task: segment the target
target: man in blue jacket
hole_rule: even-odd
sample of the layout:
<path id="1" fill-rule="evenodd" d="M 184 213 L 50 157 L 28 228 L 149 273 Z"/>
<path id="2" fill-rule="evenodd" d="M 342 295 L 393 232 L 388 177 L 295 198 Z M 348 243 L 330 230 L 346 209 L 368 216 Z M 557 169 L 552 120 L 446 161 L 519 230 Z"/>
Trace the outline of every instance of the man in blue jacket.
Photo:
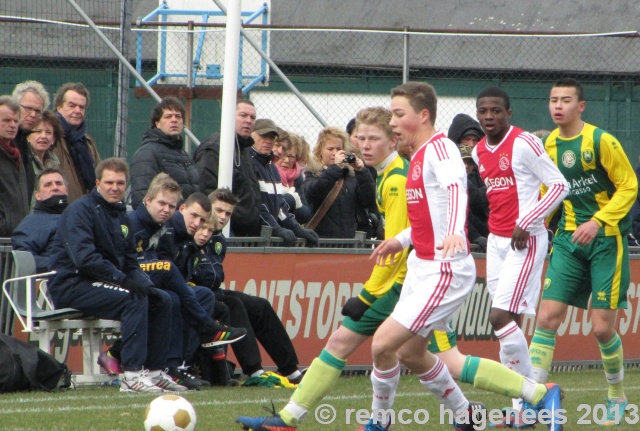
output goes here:
<path id="1" fill-rule="evenodd" d="M 36 202 L 33 212 L 26 216 L 13 232 L 11 240 L 13 249 L 31 252 L 35 259 L 37 272 L 41 273 L 49 271 L 50 256 L 59 219 L 62 213 L 67 206 L 67 186 L 60 170 L 56 168 L 46 168 L 34 179 L 35 187 L 34 193 Z"/>
<path id="2" fill-rule="evenodd" d="M 51 257 L 51 269 L 58 271 L 51 281 L 49 289 L 56 307 L 71 307 L 98 318 L 117 320 L 121 321 L 122 345 L 122 364 L 125 372 L 119 389 L 123 392 L 161 393 L 165 390 L 186 391 L 186 387 L 177 384 L 165 373 L 168 345 L 165 338 L 171 327 L 171 314 L 172 300 L 168 293 L 155 288 L 148 276 L 142 271 L 137 262 L 135 245 L 130 231 L 123 200 L 128 178 L 128 167 L 124 159 L 110 158 L 101 162 L 96 169 L 96 186 L 92 191 L 73 202 L 60 218 Z"/>
<path id="3" fill-rule="evenodd" d="M 161 242 L 168 241 L 172 242 L 176 239 L 172 228 L 165 224 L 174 214 L 181 196 L 181 186 L 166 173 L 160 173 L 152 180 L 142 205 L 127 214 L 137 251 L 140 266 L 158 288 L 168 291 L 172 295 L 174 306 L 174 321 L 172 325 L 171 345 L 168 357 L 168 374 L 179 383 L 191 389 L 197 389 L 208 382 L 195 378 L 181 365 L 185 361 L 189 363 L 200 344 L 205 349 L 237 341 L 245 335 L 247 330 L 227 327 L 213 320 L 215 297 L 209 289 L 199 286 L 189 286 L 177 266 L 170 260 L 160 260 L 157 248 Z M 189 197 L 187 203 L 193 198 Z"/>
<path id="4" fill-rule="evenodd" d="M 298 359 L 293 344 L 277 314 L 267 299 L 237 291 L 221 289 L 220 286 L 224 279 L 223 261 L 226 255 L 227 241 L 221 231 L 229 222 L 238 200 L 228 188 L 220 188 L 209 194 L 213 212 L 218 220 L 215 232 L 204 233 L 203 229 L 197 230 L 188 259 L 187 279 L 211 289 L 216 294 L 216 300 L 224 304 L 229 308 L 231 325 L 248 330 L 245 338 L 232 346 L 235 355 L 243 371 L 248 377 L 243 386 L 286 386 L 286 381 L 278 376 L 286 377 L 290 383 L 295 385 L 302 380 L 302 374 L 298 367 Z M 273 360 L 277 367 L 278 375 L 264 372 L 258 341 L 262 345 L 266 352 Z"/>
<path id="5" fill-rule="evenodd" d="M 304 228 L 298 223 L 293 214 L 289 214 L 289 207 L 282 195 L 282 187 L 280 175 L 276 167 L 272 162 L 272 152 L 278 133 L 275 123 L 269 119 L 260 119 L 256 121 L 252 137 L 254 142 L 249 151 L 253 159 L 255 171 L 260 188 L 261 198 L 260 216 L 262 224 L 273 228 L 273 235 L 282 238 L 286 247 L 293 246 L 298 238 L 305 238 L 309 246 L 318 245 L 318 236 L 313 230 Z"/>

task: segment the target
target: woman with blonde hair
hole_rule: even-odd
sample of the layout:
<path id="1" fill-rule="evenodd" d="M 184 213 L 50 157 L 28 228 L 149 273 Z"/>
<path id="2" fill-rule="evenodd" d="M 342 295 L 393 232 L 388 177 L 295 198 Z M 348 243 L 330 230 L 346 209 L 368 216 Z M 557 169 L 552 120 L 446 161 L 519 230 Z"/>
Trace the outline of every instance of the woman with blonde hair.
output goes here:
<path id="1" fill-rule="evenodd" d="M 273 162 L 276 166 L 280 175 L 282 186 L 282 193 L 285 200 L 294 214 L 297 221 L 302 224 L 307 223 L 313 215 L 311 210 L 302 191 L 302 187 L 304 180 L 304 175 L 303 168 L 298 161 L 298 159 L 302 152 L 302 147 L 299 137 L 292 133 L 282 130 L 276 141 L 276 145 L 281 148 L 281 154 L 279 158 Z"/>
<path id="2" fill-rule="evenodd" d="M 303 187 L 306 199 L 315 214 L 333 190 L 338 193 L 324 215 L 317 224 L 315 230 L 321 238 L 354 238 L 357 226 L 357 214 L 360 208 L 371 208 L 375 206 L 375 182 L 361 159 L 350 153 L 352 151 L 348 143 L 348 135 L 343 131 L 334 127 L 326 127 L 319 133 L 318 140 L 307 168 L 307 173 Z"/>

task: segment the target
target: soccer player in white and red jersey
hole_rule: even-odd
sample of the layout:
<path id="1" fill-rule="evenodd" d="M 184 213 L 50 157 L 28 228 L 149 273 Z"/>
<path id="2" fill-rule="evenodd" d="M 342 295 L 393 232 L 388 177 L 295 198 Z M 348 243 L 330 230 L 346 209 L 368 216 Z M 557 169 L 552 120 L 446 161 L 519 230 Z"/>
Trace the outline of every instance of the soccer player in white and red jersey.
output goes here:
<path id="1" fill-rule="evenodd" d="M 522 314 L 535 314 L 536 306 L 540 292 L 542 271 L 548 248 L 548 238 L 544 219 L 562 200 L 569 191 L 569 185 L 557 167 L 546 153 L 541 141 L 536 137 L 510 124 L 511 113 L 509 96 L 502 88 L 488 87 L 477 96 L 477 118 L 486 135 L 473 150 L 472 155 L 479 168 L 479 172 L 487 187 L 487 197 L 489 201 L 489 234 L 487 248 L 487 288 L 493 301 L 489 317 L 490 322 L 500 343 L 500 358 L 502 363 L 525 377 L 533 378 L 532 367 L 526 338 L 519 326 Z M 540 199 L 541 183 L 548 187 L 548 192 Z"/>
<path id="2" fill-rule="evenodd" d="M 391 424 L 385 413 L 393 404 L 400 373 L 399 361 L 409 367 L 419 378 L 424 387 L 434 394 L 445 406 L 459 415 L 482 407 L 468 401 L 452 378 L 444 362 L 426 349 L 433 329 L 448 331 L 453 314 L 471 292 L 476 280 L 475 264 L 469 250 L 465 229 L 467 204 L 466 177 L 465 167 L 456 145 L 434 127 L 437 108 L 437 99 L 434 88 L 427 83 L 409 82 L 393 89 L 391 105 L 392 119 L 390 124 L 401 145 L 407 148 L 412 155 L 406 186 L 408 214 L 411 226 L 378 246 L 372 256 L 379 265 L 384 265 L 388 259 L 393 263 L 393 256 L 409 246 L 414 245 L 407 262 L 407 273 L 398 303 L 390 316 L 378 329 L 373 337 L 372 352 L 374 365 L 371 377 L 373 388 L 373 420 L 362 429 L 378 431 L 388 429 Z M 509 396 L 522 396 L 531 404 L 553 409 L 560 407 L 558 385 L 542 386 L 494 361 L 468 356 L 460 374 L 460 380 Z M 456 430 L 474 429 L 472 423 L 462 424 L 456 421 Z M 550 430 L 558 429 L 554 422 Z"/>

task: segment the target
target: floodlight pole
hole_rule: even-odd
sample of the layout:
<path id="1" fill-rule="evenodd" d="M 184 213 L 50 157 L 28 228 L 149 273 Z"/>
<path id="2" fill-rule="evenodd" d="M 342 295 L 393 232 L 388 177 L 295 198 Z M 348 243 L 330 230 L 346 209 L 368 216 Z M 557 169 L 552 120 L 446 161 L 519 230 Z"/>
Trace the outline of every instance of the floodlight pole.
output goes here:
<path id="1" fill-rule="evenodd" d="M 87 14 L 78 6 L 74 0 L 67 0 L 70 5 L 78 12 L 87 23 L 117 57 L 122 65 L 126 66 L 128 70 L 132 73 L 150 95 L 158 102 L 159 102 L 163 99 L 148 85 L 144 79 L 122 54 L 95 24 Z M 200 142 L 194 134 L 186 127 L 184 127 L 184 131 L 187 135 L 196 145 L 200 145 Z"/>
<path id="2" fill-rule="evenodd" d="M 235 115 L 236 111 L 236 101 L 238 89 L 238 74 L 241 13 L 241 0 L 229 1 L 229 10 L 227 14 L 225 48 L 222 99 L 222 110 L 221 119 L 218 187 L 232 187 L 232 177 L 234 162 L 234 149 L 236 145 Z M 224 235 L 229 236 L 229 224 L 224 229 Z M 240 148 L 237 156 L 241 157 Z"/>

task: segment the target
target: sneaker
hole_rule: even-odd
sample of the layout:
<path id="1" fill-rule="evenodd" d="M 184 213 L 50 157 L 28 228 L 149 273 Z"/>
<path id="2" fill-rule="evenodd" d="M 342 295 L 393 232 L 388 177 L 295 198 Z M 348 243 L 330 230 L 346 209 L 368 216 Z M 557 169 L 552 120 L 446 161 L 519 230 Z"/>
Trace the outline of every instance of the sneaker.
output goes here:
<path id="1" fill-rule="evenodd" d="M 165 391 L 174 392 L 183 392 L 188 390 L 188 388 L 174 381 L 167 373 L 168 370 L 163 371 L 159 370 L 160 371 L 156 371 L 157 375 L 151 377 L 150 379 L 152 383 L 161 389 Z"/>
<path id="2" fill-rule="evenodd" d="M 117 375 L 123 373 L 124 371 L 121 364 L 118 360 L 111 356 L 110 352 L 108 350 L 103 352 L 98 356 L 97 363 L 110 375 Z"/>
<path id="3" fill-rule="evenodd" d="M 454 421 L 454 425 L 455 431 L 475 431 L 474 424 L 479 428 L 476 429 L 481 429 L 480 427 L 484 426 L 482 421 L 486 416 L 486 408 L 483 403 L 477 402 L 469 402 L 468 412 L 467 423 L 458 423 Z"/>
<path id="4" fill-rule="evenodd" d="M 300 374 L 298 377 L 294 378 L 288 378 L 288 379 L 291 384 L 298 385 L 302 380 L 305 374 L 306 374 L 307 368 L 300 370 Z"/>
<path id="5" fill-rule="evenodd" d="M 385 427 L 382 426 L 374 422 L 373 418 L 371 418 L 368 423 L 364 425 L 357 429 L 357 431 L 386 431 L 390 430 L 390 424 L 389 424 Z"/>
<path id="6" fill-rule="evenodd" d="M 168 376 L 176 383 L 185 387 L 189 390 L 199 390 L 202 386 L 201 382 L 196 377 L 192 375 L 185 369 L 180 369 L 180 367 L 170 367 L 167 371 Z"/>
<path id="7" fill-rule="evenodd" d="M 243 430 L 260 431 L 296 431 L 297 428 L 288 425 L 281 419 L 279 415 L 275 414 L 271 416 L 257 417 L 251 417 L 239 416 L 236 420 L 237 423 L 241 424 Z"/>
<path id="8" fill-rule="evenodd" d="M 628 405 L 628 401 L 626 397 L 622 399 L 614 399 L 608 398 L 606 399 L 607 409 L 607 415 L 606 419 L 601 425 L 608 426 L 612 426 L 619 425 L 624 417 L 626 408 Z"/>
<path id="9" fill-rule="evenodd" d="M 163 392 L 163 390 L 152 382 L 148 375 L 148 370 L 143 370 L 140 374 L 133 377 L 129 379 L 125 376 L 121 381 L 120 388 L 120 392 L 128 392 L 151 393 L 158 394 Z"/>
<path id="10" fill-rule="evenodd" d="M 210 348 L 221 345 L 233 343 L 243 338 L 247 333 L 246 329 L 242 328 L 235 328 L 226 326 L 216 322 L 215 327 L 215 332 L 208 337 L 209 341 L 203 342 L 201 343 L 201 347 L 206 348 Z"/>
<path id="11" fill-rule="evenodd" d="M 279 375 L 273 372 L 267 371 L 256 377 L 249 377 L 241 386 L 258 386 L 278 388 L 294 388 L 298 385 L 291 384 L 287 378 Z"/>
<path id="12" fill-rule="evenodd" d="M 555 413 L 557 410 L 562 408 L 561 401 L 564 395 L 559 385 L 554 383 L 546 383 L 547 392 L 544 397 L 537 406 L 533 407 L 535 411 L 544 410 L 548 411 L 547 416 L 550 420 L 548 425 L 549 431 L 562 431 L 563 427 L 562 424 L 556 422 L 557 417 Z"/>

